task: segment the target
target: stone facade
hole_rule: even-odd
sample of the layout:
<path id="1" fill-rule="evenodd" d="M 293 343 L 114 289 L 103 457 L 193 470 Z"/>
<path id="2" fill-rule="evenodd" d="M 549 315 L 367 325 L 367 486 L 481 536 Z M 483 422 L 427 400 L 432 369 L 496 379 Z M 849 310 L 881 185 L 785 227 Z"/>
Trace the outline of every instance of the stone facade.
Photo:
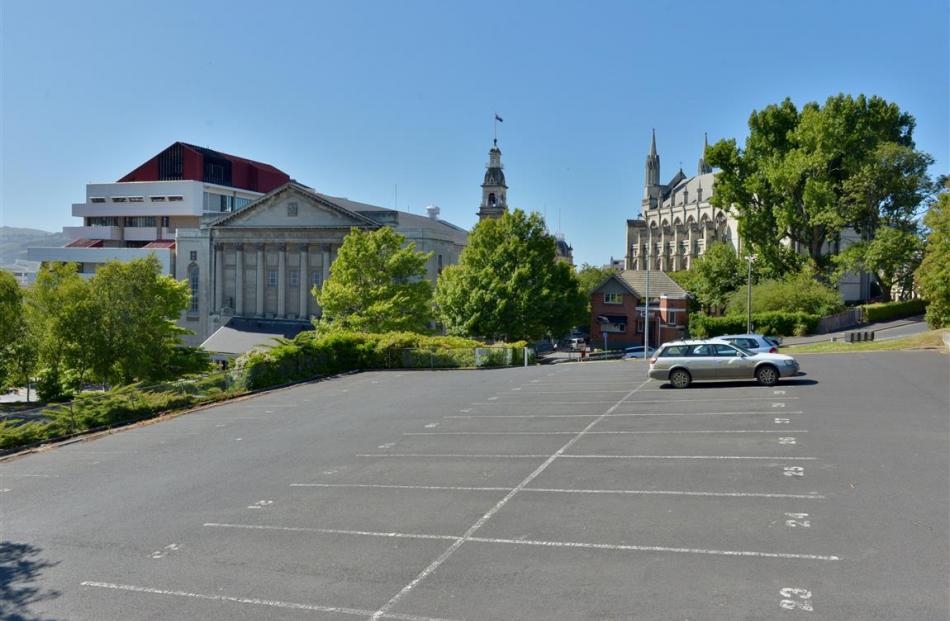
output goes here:
<path id="1" fill-rule="evenodd" d="M 703 254 L 708 246 L 715 241 L 727 242 L 741 252 L 737 221 L 731 212 L 716 208 L 709 202 L 714 192 L 715 174 L 705 161 L 705 142 L 702 156 L 698 163 L 696 176 L 687 177 L 681 168 L 667 184 L 660 184 L 660 159 L 657 153 L 654 133 L 646 161 L 644 193 L 641 203 L 641 218 L 627 220 L 627 240 L 625 262 L 626 269 L 639 270 L 677 271 L 690 268 L 694 260 Z"/>
<path id="2" fill-rule="evenodd" d="M 239 210 L 208 222 L 197 229 L 178 230 L 177 238 L 176 279 L 188 281 L 193 291 L 193 306 L 181 316 L 179 323 L 196 334 L 186 339 L 189 344 L 199 344 L 234 316 L 307 322 L 322 312 L 311 292 L 314 286 L 320 287 L 329 278 L 330 268 L 345 237 L 352 228 L 367 230 L 390 226 L 415 241 L 417 250 L 433 250 L 428 276 L 434 280 L 443 265 L 455 263 L 468 237 L 463 229 L 442 221 L 327 196 L 291 181 Z"/>

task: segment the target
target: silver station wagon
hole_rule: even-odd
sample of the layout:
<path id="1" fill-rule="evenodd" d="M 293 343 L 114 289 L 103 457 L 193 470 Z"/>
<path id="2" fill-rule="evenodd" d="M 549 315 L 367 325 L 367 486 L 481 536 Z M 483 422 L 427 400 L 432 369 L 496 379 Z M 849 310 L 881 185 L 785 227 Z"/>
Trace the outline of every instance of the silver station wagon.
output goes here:
<path id="1" fill-rule="evenodd" d="M 799 364 L 793 357 L 781 354 L 755 353 L 722 340 L 708 340 L 665 342 L 650 360 L 649 376 L 653 379 L 669 381 L 675 388 L 687 388 L 693 381 L 718 380 L 755 379 L 763 386 L 773 386 L 782 378 L 799 374 Z"/>

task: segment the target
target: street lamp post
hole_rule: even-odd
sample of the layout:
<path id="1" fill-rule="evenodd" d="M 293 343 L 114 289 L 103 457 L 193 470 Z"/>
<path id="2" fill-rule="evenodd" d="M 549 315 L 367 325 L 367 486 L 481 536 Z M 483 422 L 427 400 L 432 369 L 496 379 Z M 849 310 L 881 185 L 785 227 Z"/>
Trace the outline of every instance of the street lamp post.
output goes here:
<path id="1" fill-rule="evenodd" d="M 753 330 L 752 319 L 752 264 L 755 259 L 755 255 L 751 254 L 746 256 L 748 263 L 747 290 L 747 333 L 751 334 Z"/>

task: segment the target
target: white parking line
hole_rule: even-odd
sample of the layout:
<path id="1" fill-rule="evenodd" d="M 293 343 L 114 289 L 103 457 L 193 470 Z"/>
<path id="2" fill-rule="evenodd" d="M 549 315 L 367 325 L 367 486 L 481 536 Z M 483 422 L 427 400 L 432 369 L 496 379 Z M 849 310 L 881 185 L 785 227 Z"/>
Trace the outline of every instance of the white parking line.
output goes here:
<path id="1" fill-rule="evenodd" d="M 578 494 L 684 496 L 741 498 L 778 498 L 801 499 L 825 499 L 825 495 L 815 494 L 800 494 L 753 492 L 712 492 L 673 490 L 647 490 L 601 489 L 545 488 L 526 488 L 521 491 L 528 493 Z M 463 492 L 476 491 L 512 491 L 510 487 L 436 486 L 383 484 L 354 484 L 340 483 L 336 484 L 316 483 L 291 483 L 290 487 L 343 488 L 361 488 L 434 491 L 459 491 Z"/>
<path id="2" fill-rule="evenodd" d="M 630 400 L 623 403 L 626 406 L 649 403 L 660 403 L 664 404 L 675 403 L 731 401 L 740 401 L 761 400 L 766 399 L 770 401 L 774 401 L 778 399 L 790 400 L 799 399 L 798 397 L 778 397 L 773 395 L 766 397 L 747 397 L 725 398 L 693 399 L 636 400 Z M 567 401 L 545 402 L 530 401 L 518 402 L 474 402 L 470 405 L 477 406 L 500 406 L 504 407 L 519 406 L 529 406 L 533 407 L 538 406 L 548 407 L 553 406 L 567 406 L 597 404 L 608 404 L 614 402 L 597 400 L 598 401 Z"/>
<path id="3" fill-rule="evenodd" d="M 594 426 L 604 418 L 601 417 L 593 421 L 552 454 L 539 466 L 473 524 L 469 528 L 460 539 L 453 543 L 415 578 L 377 610 L 371 619 L 380 619 L 403 597 L 448 559 L 457 549 L 499 511 L 514 496 L 542 473 L 550 464 L 578 441 Z M 626 399 L 634 394 L 650 381 L 646 380 L 627 393 L 605 411 L 604 416 L 611 413 Z"/>
<path id="4" fill-rule="evenodd" d="M 789 430 L 785 429 L 779 430 L 770 429 L 766 430 L 630 430 L 608 431 L 588 431 L 585 435 L 640 435 L 663 434 L 754 434 L 758 433 L 767 434 L 780 433 L 784 434 L 799 433 L 807 433 L 807 430 Z M 566 435 L 573 435 L 579 431 L 488 431 L 484 432 L 474 431 L 461 431 L 459 432 L 403 432 L 403 436 L 486 436 L 524 435 L 533 436 Z"/>
<path id="5" fill-rule="evenodd" d="M 783 461 L 817 461 L 818 457 L 770 456 L 728 456 L 706 455 L 631 455 L 609 454 L 560 454 L 560 458 L 583 459 L 619 459 L 696 460 L 752 460 Z M 546 459 L 549 455 L 541 454 L 469 454 L 402 453 L 390 454 L 382 453 L 356 454 L 356 457 L 375 458 L 440 458 L 461 459 L 472 458 L 479 459 L 483 458 L 496 459 L 504 458 L 525 459 Z"/>
<path id="6" fill-rule="evenodd" d="M 217 594 L 207 594 L 175 590 L 160 589 L 149 587 L 90 581 L 83 581 L 81 586 L 133 592 L 209 601 L 214 601 L 277 608 L 362 616 L 374 615 L 374 611 L 354 608 L 316 605 L 265 599 L 239 597 Z M 405 621 L 451 621 L 444 619 L 406 614 L 386 613 L 383 618 L 395 619 Z"/>
<path id="7" fill-rule="evenodd" d="M 0 478 L 5 477 L 24 477 L 47 478 L 59 478 L 61 475 L 47 474 L 38 474 L 18 473 L 14 473 L 4 472 L 0 471 Z"/>
<path id="8" fill-rule="evenodd" d="M 749 557 L 834 561 L 841 560 L 838 555 L 824 555 L 734 550 L 726 550 L 695 548 L 578 542 L 531 540 L 466 536 L 458 537 L 452 536 L 387 532 L 359 531 L 255 525 L 217 524 L 209 523 L 204 526 L 299 532 L 308 532 L 391 538 L 454 540 L 453 546 L 459 546 L 464 541 L 483 543 L 583 549 L 596 549 L 616 551 L 656 552 Z M 373 618 L 388 617 L 390 613 L 377 611 Z"/>
<path id="9" fill-rule="evenodd" d="M 628 418 L 658 416 L 721 416 L 744 415 L 774 415 L 772 411 L 728 411 L 724 412 L 647 412 L 612 414 L 604 418 Z M 477 419 L 481 418 L 492 419 L 504 419 L 508 418 L 523 419 L 546 418 L 597 418 L 600 414 L 526 414 L 492 415 L 447 415 L 442 417 L 448 419 Z M 784 414 L 802 414 L 804 411 L 791 411 Z"/>

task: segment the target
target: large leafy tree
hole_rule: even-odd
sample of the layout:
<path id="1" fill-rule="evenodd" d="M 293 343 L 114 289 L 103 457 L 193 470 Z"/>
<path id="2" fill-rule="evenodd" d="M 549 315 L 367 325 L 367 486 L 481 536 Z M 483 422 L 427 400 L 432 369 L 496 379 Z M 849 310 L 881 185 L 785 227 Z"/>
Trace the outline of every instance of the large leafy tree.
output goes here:
<path id="1" fill-rule="evenodd" d="M 797 268 L 793 253 L 781 242 L 788 239 L 803 249 L 816 263 L 823 266 L 829 243 L 836 242 L 843 228 L 853 227 L 870 240 L 879 226 L 901 227 L 911 220 L 934 187 L 926 172 L 933 159 L 916 149 L 913 141 L 914 117 L 879 97 L 839 95 L 828 98 L 823 106 L 810 102 L 800 110 L 788 99 L 752 113 L 748 122 L 750 133 L 741 150 L 734 139 L 722 140 L 708 150 L 707 161 L 720 169 L 712 202 L 723 209 L 736 209 L 741 236 L 757 255 L 770 265 L 773 276 Z"/>
<path id="2" fill-rule="evenodd" d="M 188 331 L 176 325 L 176 321 L 189 304 L 190 295 L 188 285 L 162 273 L 159 261 L 153 256 L 126 262 L 111 261 L 99 268 L 89 282 L 91 313 L 97 317 L 93 329 L 84 337 L 90 340 L 94 357 L 90 364 L 94 376 L 113 384 L 166 377 L 168 363 L 176 357 L 176 348 L 180 346 L 180 336 Z"/>
<path id="3" fill-rule="evenodd" d="M 913 274 L 921 258 L 922 241 L 916 231 L 908 228 L 898 228 L 886 225 L 878 228 L 873 239 L 856 243 L 849 246 L 832 259 L 836 267 L 835 280 L 840 279 L 846 272 L 863 271 L 870 273 L 877 283 L 885 300 L 889 302 L 895 285 L 901 285 L 902 293 L 905 297 L 913 288 Z"/>
<path id="4" fill-rule="evenodd" d="M 548 334 L 559 335 L 567 333 L 572 326 L 587 319 L 587 300 L 572 269 L 568 264 L 556 260 L 555 240 L 546 231 L 543 219 L 536 213 L 528 215 L 519 209 L 495 219 L 480 221 L 469 236 L 469 244 L 462 252 L 459 264 L 445 269 L 440 277 L 435 297 L 440 316 L 447 330 L 452 334 L 478 336 L 503 340 L 538 339 Z"/>
<path id="5" fill-rule="evenodd" d="M 688 281 L 687 290 L 694 295 L 699 303 L 707 312 L 720 313 L 725 307 L 731 293 L 745 282 L 746 266 L 737 256 L 735 251 L 729 243 L 717 242 L 710 244 L 702 256 L 695 261 L 691 269 L 692 274 Z"/>
<path id="6" fill-rule="evenodd" d="M 22 290 L 13 275 L 8 272 L 0 270 L 0 389 L 12 383 L 18 364 L 15 359 L 20 352 L 18 341 L 24 337 L 24 316 L 22 300 Z"/>
<path id="7" fill-rule="evenodd" d="M 425 278 L 427 262 L 432 254 L 415 251 L 415 243 L 406 244 L 404 236 L 387 227 L 372 231 L 363 231 L 355 228 L 347 235 L 331 268 L 331 276 L 319 290 L 314 288 L 313 293 L 322 309 L 322 315 L 316 326 L 320 329 L 334 328 L 366 332 L 410 331 L 421 332 L 426 329 L 431 319 L 432 284 Z"/>
<path id="8" fill-rule="evenodd" d="M 935 328 L 950 326 L 950 181 L 945 186 L 945 191 L 940 194 L 937 201 L 930 207 L 924 218 L 924 224 L 930 230 L 923 260 L 916 273 L 921 295 L 928 300 L 927 319 L 931 326 Z"/>

